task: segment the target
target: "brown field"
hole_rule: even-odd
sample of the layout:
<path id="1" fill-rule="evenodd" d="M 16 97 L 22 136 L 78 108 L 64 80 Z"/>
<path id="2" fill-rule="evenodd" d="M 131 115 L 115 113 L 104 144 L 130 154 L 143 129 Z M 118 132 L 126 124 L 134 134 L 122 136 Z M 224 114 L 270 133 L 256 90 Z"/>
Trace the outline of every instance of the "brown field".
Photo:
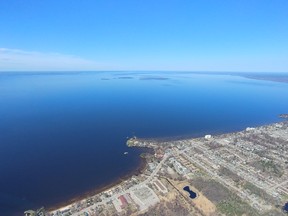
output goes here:
<path id="1" fill-rule="evenodd" d="M 187 181 L 177 182 L 174 181 L 173 183 L 182 194 L 183 195 L 187 197 L 187 201 L 193 204 L 195 204 L 195 207 L 201 211 L 204 215 L 212 215 L 214 214 L 216 210 L 216 206 L 200 192 Z M 183 191 L 183 187 L 187 186 L 187 184 L 190 188 L 190 189 L 197 193 L 197 197 L 194 199 L 190 199 L 185 191 Z"/>

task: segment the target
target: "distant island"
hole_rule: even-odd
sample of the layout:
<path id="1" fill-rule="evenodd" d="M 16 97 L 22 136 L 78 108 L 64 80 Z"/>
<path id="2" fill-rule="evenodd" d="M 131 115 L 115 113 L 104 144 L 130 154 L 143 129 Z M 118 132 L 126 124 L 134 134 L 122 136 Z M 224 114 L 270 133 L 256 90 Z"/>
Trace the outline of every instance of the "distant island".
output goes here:
<path id="1" fill-rule="evenodd" d="M 102 216 L 111 215 L 205 215 L 247 215 L 251 216 L 270 215 L 285 215 L 288 196 L 288 172 L 287 168 L 288 160 L 288 122 L 286 121 L 254 128 L 250 127 L 242 131 L 214 136 L 208 135 L 199 138 L 165 141 L 154 139 L 143 139 L 134 137 L 127 140 L 127 146 L 132 147 L 147 147 L 153 149 L 153 154 L 144 154 L 147 164 L 140 174 L 135 175 L 104 191 L 82 200 L 77 201 L 61 208 L 48 211 L 41 209 L 42 213 L 50 216 L 83 215 L 87 216 L 98 215 Z M 283 114 L 279 115 L 286 118 L 288 114 Z"/>
<path id="2" fill-rule="evenodd" d="M 275 74 L 271 73 L 253 73 L 245 74 L 243 72 L 241 76 L 252 79 L 265 80 L 279 82 L 288 83 L 288 74 L 286 73 L 279 73 Z"/>

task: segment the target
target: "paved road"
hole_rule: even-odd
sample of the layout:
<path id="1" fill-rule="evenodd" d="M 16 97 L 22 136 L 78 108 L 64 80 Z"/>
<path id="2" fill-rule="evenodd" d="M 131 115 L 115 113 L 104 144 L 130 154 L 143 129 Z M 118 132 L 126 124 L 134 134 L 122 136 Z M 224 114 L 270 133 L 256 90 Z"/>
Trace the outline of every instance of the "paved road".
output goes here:
<path id="1" fill-rule="evenodd" d="M 250 201 L 250 202 L 259 206 L 263 206 L 255 200 L 245 195 L 242 190 L 241 190 L 228 182 L 227 182 L 216 174 L 207 168 L 201 163 L 197 160 L 196 160 L 185 153 L 182 154 L 186 156 L 185 157 L 193 163 L 193 162 L 195 163 L 209 174 L 213 177 L 217 179 L 218 181 L 219 182 L 231 188 L 235 191 L 237 191 L 240 195 L 241 193 L 241 197 L 244 197 Z M 269 208 L 272 206 L 265 206 Z"/>
<path id="2" fill-rule="evenodd" d="M 84 212 L 92 211 L 92 209 L 96 208 L 96 207 L 107 203 L 113 200 L 118 198 L 118 197 L 127 193 L 131 193 L 134 190 L 140 187 L 144 186 L 152 180 L 159 171 L 161 168 L 163 164 L 167 159 L 170 156 L 167 154 L 165 154 L 162 159 L 154 170 L 149 177 L 142 182 L 136 185 L 135 185 L 128 189 L 122 192 L 115 194 L 110 197 L 104 199 L 100 202 L 98 202 L 88 207 L 83 209 L 76 213 L 72 214 L 73 215 L 77 216 L 78 215 L 84 214 Z"/>

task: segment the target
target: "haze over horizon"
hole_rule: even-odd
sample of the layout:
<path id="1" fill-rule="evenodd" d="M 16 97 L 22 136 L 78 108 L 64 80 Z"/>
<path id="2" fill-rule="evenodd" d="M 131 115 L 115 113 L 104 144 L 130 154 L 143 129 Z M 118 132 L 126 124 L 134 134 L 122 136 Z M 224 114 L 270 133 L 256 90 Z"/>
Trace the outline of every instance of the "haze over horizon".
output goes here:
<path id="1" fill-rule="evenodd" d="M 269 1 L 265 0 L 258 0 L 250 1 L 246 0 L 229 2 L 223 0 L 217 1 L 209 0 L 201 1 L 175 0 L 167 1 L 161 0 L 157 1 L 147 0 L 106 1 L 102 0 L 96 2 L 92 0 L 82 1 L 54 0 L 36 1 L 30 0 L 26 1 L 13 0 L 0 2 L 0 24 L 3 31 L 0 35 L 0 71 L 48 71 L 111 70 L 155 70 L 253 72 L 288 72 L 288 2 L 284 0 Z"/>

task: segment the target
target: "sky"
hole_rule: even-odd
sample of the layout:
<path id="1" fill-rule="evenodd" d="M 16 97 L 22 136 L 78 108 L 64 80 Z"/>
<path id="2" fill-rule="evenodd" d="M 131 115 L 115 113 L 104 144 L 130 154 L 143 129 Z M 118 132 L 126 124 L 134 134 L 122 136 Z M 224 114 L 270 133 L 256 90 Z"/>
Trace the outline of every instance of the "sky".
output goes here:
<path id="1" fill-rule="evenodd" d="M 1 0 L 0 5 L 0 71 L 55 71 L 88 70 L 158 70 L 201 71 L 274 72 L 288 72 L 288 0 L 139 0 L 12 0 Z"/>

